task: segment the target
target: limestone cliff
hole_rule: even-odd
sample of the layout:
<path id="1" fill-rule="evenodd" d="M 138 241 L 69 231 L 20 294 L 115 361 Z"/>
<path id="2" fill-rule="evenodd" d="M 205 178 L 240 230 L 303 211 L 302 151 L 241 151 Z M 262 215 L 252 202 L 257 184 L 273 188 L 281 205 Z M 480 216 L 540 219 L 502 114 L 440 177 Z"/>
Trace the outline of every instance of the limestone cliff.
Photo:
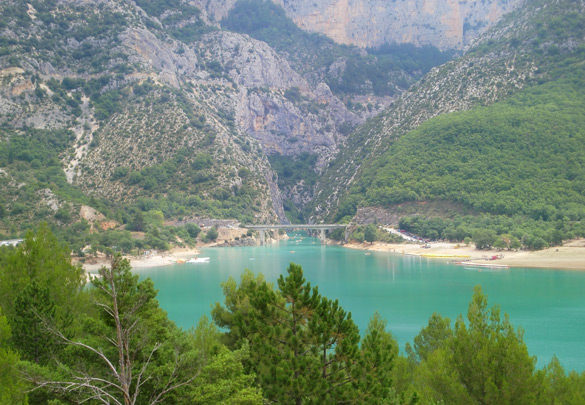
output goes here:
<path id="1" fill-rule="evenodd" d="M 318 153 L 320 157 L 319 167 L 337 152 L 338 143 L 344 138 L 337 128 L 344 123 L 356 124 L 359 120 L 339 99 L 332 94 L 326 84 L 321 83 L 313 87 L 289 66 L 288 62 L 263 43 L 238 34 L 219 31 L 206 36 L 199 46 L 199 53 L 203 55 L 213 55 L 214 60 L 223 66 L 234 86 L 235 91 L 230 94 L 229 100 L 219 98 L 210 94 L 209 101 L 216 103 L 227 103 L 233 109 L 238 126 L 258 140 L 267 154 L 279 153 L 286 155 L 296 155 L 302 152 Z"/>
<path id="2" fill-rule="evenodd" d="M 409 43 L 417 45 L 432 45 L 440 49 L 461 49 L 499 20 L 501 16 L 520 6 L 526 0 L 339 0 L 295 0 L 272 0 L 284 8 L 287 14 L 300 27 L 307 30 L 322 33 L 339 43 L 356 45 L 362 47 L 375 47 L 385 43 Z M 218 1 L 198 0 L 199 5 L 218 21 L 225 17 L 235 0 L 222 0 Z"/>
<path id="3" fill-rule="evenodd" d="M 316 169 L 320 170 L 337 152 L 348 131 L 339 128 L 356 126 L 369 112 L 351 111 L 321 80 L 308 81 L 292 68 L 287 60 L 265 43 L 240 34 L 217 30 L 192 17 L 198 11 L 185 3 L 179 11 L 153 8 L 149 2 L 139 1 L 134 4 L 121 1 L 104 2 L 100 12 L 94 12 L 72 0 L 52 4 L 38 12 L 39 18 L 33 19 L 22 5 L 14 0 L 0 8 L 7 17 L 19 18 L 0 27 L 4 36 L 13 39 L 0 42 L 0 112 L 0 123 L 11 130 L 8 134 L 0 133 L 0 140 L 23 136 L 32 131 L 37 138 L 45 134 L 36 131 L 66 131 L 67 136 L 58 152 L 67 182 L 85 194 L 117 204 L 131 204 L 145 196 L 174 194 L 183 206 L 216 215 L 215 201 L 221 201 L 222 215 L 239 215 L 245 211 L 259 222 L 286 221 L 276 173 L 271 168 L 267 156 L 275 153 L 290 156 L 306 153 L 317 155 Z M 49 33 L 61 19 L 70 21 L 70 28 Z M 313 192 L 307 187 L 300 192 L 310 197 Z M 48 43 L 36 40 L 52 35 Z M 19 201 L 10 199 L 9 209 Z M 31 41 L 25 31 L 35 36 Z M 214 20 L 205 14 L 202 19 Z"/>

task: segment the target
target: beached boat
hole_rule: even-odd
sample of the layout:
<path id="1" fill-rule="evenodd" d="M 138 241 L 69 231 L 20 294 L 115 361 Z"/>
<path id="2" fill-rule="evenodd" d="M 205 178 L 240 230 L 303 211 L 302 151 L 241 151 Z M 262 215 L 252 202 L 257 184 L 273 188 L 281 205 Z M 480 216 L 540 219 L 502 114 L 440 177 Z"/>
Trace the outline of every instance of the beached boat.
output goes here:
<path id="1" fill-rule="evenodd" d="M 462 265 L 466 268 L 476 269 L 479 268 L 502 269 L 508 269 L 509 265 L 490 263 L 485 263 L 463 262 L 458 262 L 457 265 Z"/>
<path id="2" fill-rule="evenodd" d="M 210 259 L 209 257 L 202 257 L 200 258 L 193 258 L 187 261 L 187 263 L 209 263 Z"/>

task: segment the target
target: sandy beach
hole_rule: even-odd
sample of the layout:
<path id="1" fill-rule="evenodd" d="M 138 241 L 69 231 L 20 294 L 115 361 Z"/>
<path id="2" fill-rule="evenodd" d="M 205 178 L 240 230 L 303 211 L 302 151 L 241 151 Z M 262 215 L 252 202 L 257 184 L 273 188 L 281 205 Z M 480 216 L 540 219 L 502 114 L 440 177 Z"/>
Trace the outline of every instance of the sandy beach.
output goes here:
<path id="1" fill-rule="evenodd" d="M 243 228 L 223 227 L 218 227 L 218 237 L 216 242 L 205 243 L 199 242 L 196 247 L 177 247 L 173 248 L 168 251 L 152 251 L 146 254 L 139 256 L 132 256 L 128 255 L 123 257 L 129 260 L 133 270 L 144 268 L 159 267 L 174 264 L 178 261 L 187 260 L 198 257 L 200 253 L 199 248 L 209 247 L 222 244 L 222 243 L 232 241 L 237 237 L 245 237 L 247 229 Z M 100 267 L 110 265 L 110 260 L 104 254 L 95 258 L 88 259 L 82 266 L 89 273 L 96 274 Z M 204 232 L 209 229 L 204 228 Z"/>
<path id="2" fill-rule="evenodd" d="M 173 264 L 180 260 L 185 260 L 185 261 L 198 256 L 199 250 L 195 248 L 174 248 L 168 251 L 152 253 L 141 256 L 124 256 L 124 258 L 129 259 L 132 269 L 136 269 L 165 266 Z M 98 256 L 90 261 L 82 264 L 83 268 L 89 273 L 95 274 L 102 266 L 110 266 L 110 260 L 104 256 Z"/>
<path id="3" fill-rule="evenodd" d="M 476 250 L 473 245 L 469 245 L 440 242 L 430 243 L 431 248 L 422 248 L 420 244 L 411 243 L 397 244 L 391 244 L 376 242 L 372 244 L 366 243 L 347 243 L 344 247 L 362 250 L 392 252 L 398 254 L 413 255 L 440 260 L 459 261 L 470 261 L 474 263 L 488 263 L 506 265 L 513 267 L 546 268 L 558 269 L 585 270 L 585 239 L 578 239 L 566 243 L 561 247 L 554 247 L 538 251 L 523 251 Z M 504 256 L 495 260 L 489 260 L 499 255 Z"/>

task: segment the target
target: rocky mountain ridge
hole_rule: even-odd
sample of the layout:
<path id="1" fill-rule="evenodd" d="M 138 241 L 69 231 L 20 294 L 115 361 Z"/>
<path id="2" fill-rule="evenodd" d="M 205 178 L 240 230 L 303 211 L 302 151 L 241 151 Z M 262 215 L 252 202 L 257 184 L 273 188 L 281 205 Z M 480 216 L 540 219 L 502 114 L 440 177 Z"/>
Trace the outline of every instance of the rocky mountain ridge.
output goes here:
<path id="1" fill-rule="evenodd" d="M 72 142 L 59 154 L 66 169 L 66 180 L 93 198 L 101 198 L 116 204 L 130 204 L 138 198 L 153 196 L 156 201 L 171 191 L 178 192 L 185 214 L 191 209 L 211 215 L 230 215 L 214 213 L 214 201 L 223 201 L 221 209 L 235 209 L 234 204 L 245 204 L 231 215 L 249 213 L 250 220 L 273 221 L 284 217 L 280 195 L 267 159 L 256 141 L 234 124 L 234 111 L 223 107 L 234 92 L 229 77 L 224 74 L 222 66 L 196 54 L 194 48 L 170 36 L 141 9 L 123 2 L 102 2 L 93 16 L 82 2 L 32 2 L 25 10 L 19 2 L 7 2 L 2 6 L 5 17 L 17 17 L 10 21 L 3 21 L 4 55 L 0 60 L 3 68 L 3 100 L 0 106 L 4 140 L 26 137 L 33 131 L 62 130 L 71 133 Z M 19 203 L 19 192 L 3 201 L 9 212 Z M 69 205 L 67 198 L 60 194 L 62 207 Z M 208 90 L 212 97 L 199 94 L 198 89 Z M 27 187 L 36 188 L 34 180 L 28 178 Z M 60 24 L 62 18 L 69 18 L 69 27 Z"/>
<path id="2" fill-rule="evenodd" d="M 339 46 L 321 36 L 299 33 L 269 43 L 221 28 L 218 20 L 229 15 L 228 3 L 173 1 L 102 1 L 95 4 L 77 1 L 33 0 L 26 4 L 13 0 L 1 3 L 0 36 L 0 146 L 3 225 L 54 216 L 59 223 L 71 223 L 75 218 L 65 215 L 81 205 L 91 205 L 125 224 L 133 211 L 162 211 L 167 219 L 192 216 L 232 217 L 248 222 L 287 222 L 286 211 L 305 208 L 313 220 L 331 218 L 341 211 L 338 206 L 350 187 L 355 187 L 361 169 L 384 151 L 393 140 L 437 115 L 492 104 L 538 80 L 548 80 L 547 63 L 579 46 L 581 38 L 536 42 L 540 28 L 533 24 L 544 8 L 553 6 L 543 0 L 505 16 L 502 21 L 486 32 L 463 57 L 431 70 L 418 84 L 400 94 L 420 73 L 420 64 L 410 68 L 362 49 Z M 293 40 L 327 46 L 322 56 L 314 48 L 306 59 L 289 43 Z M 264 18 L 278 17 L 278 26 L 267 29 L 271 33 L 292 23 L 269 7 Z M 521 3 L 494 1 L 484 3 L 499 9 L 496 14 Z M 383 70 L 387 70 L 381 81 L 386 91 L 377 94 L 372 78 Z M 352 82 L 361 69 L 371 74 Z M 35 152 L 17 153 L 20 144 Z M 438 7 L 439 2 L 424 2 L 424 7 Z M 358 131 L 349 133 L 368 118 Z M 285 10 L 293 5 L 283 2 Z"/>

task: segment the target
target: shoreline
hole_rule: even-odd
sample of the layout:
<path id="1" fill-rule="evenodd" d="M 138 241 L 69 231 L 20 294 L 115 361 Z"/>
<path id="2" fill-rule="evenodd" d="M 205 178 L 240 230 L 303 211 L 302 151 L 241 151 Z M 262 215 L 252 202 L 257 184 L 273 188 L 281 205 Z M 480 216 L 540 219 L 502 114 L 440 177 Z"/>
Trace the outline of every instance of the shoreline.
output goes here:
<path id="1" fill-rule="evenodd" d="M 422 248 L 420 244 L 412 243 L 393 244 L 380 242 L 368 243 L 351 243 L 341 244 L 328 240 L 328 244 L 337 245 L 347 248 L 368 251 L 374 251 L 422 257 L 436 260 L 459 261 L 468 261 L 483 264 L 489 264 L 506 265 L 512 268 L 539 268 L 565 270 L 585 271 L 585 238 L 565 242 L 562 246 L 549 248 L 538 251 L 514 251 L 478 250 L 472 245 L 468 245 L 444 242 L 430 242 L 430 248 Z M 236 234 L 241 234 L 242 230 L 223 229 L 216 243 L 199 244 L 193 247 L 173 248 L 169 251 L 155 252 L 148 255 L 138 256 L 124 256 L 130 263 L 134 270 L 171 265 L 183 260 L 187 260 L 196 257 L 200 254 L 200 248 L 212 247 L 221 244 L 220 240 L 233 241 Z M 103 256 L 91 259 L 91 263 L 81 263 L 84 270 L 90 274 L 96 274 L 99 268 L 109 265 L 110 259 Z M 502 256 L 494 260 L 490 260 L 494 256 Z"/>
<path id="2" fill-rule="evenodd" d="M 242 228 L 237 228 L 230 226 L 226 227 L 222 226 L 218 228 L 218 236 L 216 241 L 208 243 L 198 242 L 195 246 L 189 247 L 174 247 L 167 251 L 159 251 L 153 250 L 152 254 L 138 256 L 128 255 L 124 255 L 123 258 L 128 259 L 133 271 L 146 268 L 161 267 L 174 264 L 181 260 L 187 260 L 197 257 L 200 253 L 199 249 L 219 245 L 223 242 L 234 241 L 236 237 L 244 237 L 248 229 Z M 90 263 L 81 263 L 84 270 L 91 275 L 95 275 L 101 267 L 110 265 L 110 260 L 104 254 L 96 258 L 92 258 Z M 203 229 L 205 232 L 208 228 Z"/>
<path id="3" fill-rule="evenodd" d="M 232 243 L 236 241 L 236 237 L 244 237 L 248 229 L 242 228 L 237 228 L 221 227 L 217 229 L 219 234 L 215 242 L 206 243 L 198 242 L 196 246 L 188 247 L 174 247 L 167 251 L 155 251 L 151 254 L 138 256 L 128 255 L 124 255 L 123 258 L 128 259 L 133 270 L 134 271 L 147 268 L 157 267 L 161 267 L 174 264 L 182 260 L 186 261 L 190 259 L 195 258 L 201 254 L 199 249 L 213 247 L 225 247 L 225 243 Z M 90 275 L 96 275 L 98 270 L 103 266 L 110 266 L 110 259 L 103 255 L 90 259 L 91 262 L 87 262 L 81 263 L 79 258 L 75 259 L 76 262 L 81 264 L 84 270 Z M 275 243 L 277 240 L 269 238 L 268 243 Z M 279 239 L 286 239 L 289 237 L 280 235 Z"/>
<path id="4" fill-rule="evenodd" d="M 431 259 L 442 260 L 470 261 L 475 263 L 505 265 L 511 268 L 536 268 L 585 271 L 585 239 L 579 239 L 566 242 L 563 246 L 549 248 L 538 251 L 522 251 L 478 250 L 469 245 L 441 242 L 430 243 L 430 248 L 422 248 L 420 244 L 390 244 L 381 242 L 367 243 L 348 243 L 342 246 L 347 248 L 368 251 L 374 251 L 422 257 Z M 489 258 L 500 255 L 504 256 L 495 260 Z"/>
<path id="5" fill-rule="evenodd" d="M 137 256 L 126 255 L 122 257 L 128 259 L 133 270 L 156 267 L 160 267 L 174 264 L 179 260 L 188 260 L 199 255 L 200 251 L 197 247 L 191 248 L 174 248 L 168 251 L 154 253 L 149 255 Z M 88 274 L 95 275 L 102 266 L 110 266 L 110 259 L 103 256 L 99 256 L 90 263 L 81 263 L 83 268 Z"/>

